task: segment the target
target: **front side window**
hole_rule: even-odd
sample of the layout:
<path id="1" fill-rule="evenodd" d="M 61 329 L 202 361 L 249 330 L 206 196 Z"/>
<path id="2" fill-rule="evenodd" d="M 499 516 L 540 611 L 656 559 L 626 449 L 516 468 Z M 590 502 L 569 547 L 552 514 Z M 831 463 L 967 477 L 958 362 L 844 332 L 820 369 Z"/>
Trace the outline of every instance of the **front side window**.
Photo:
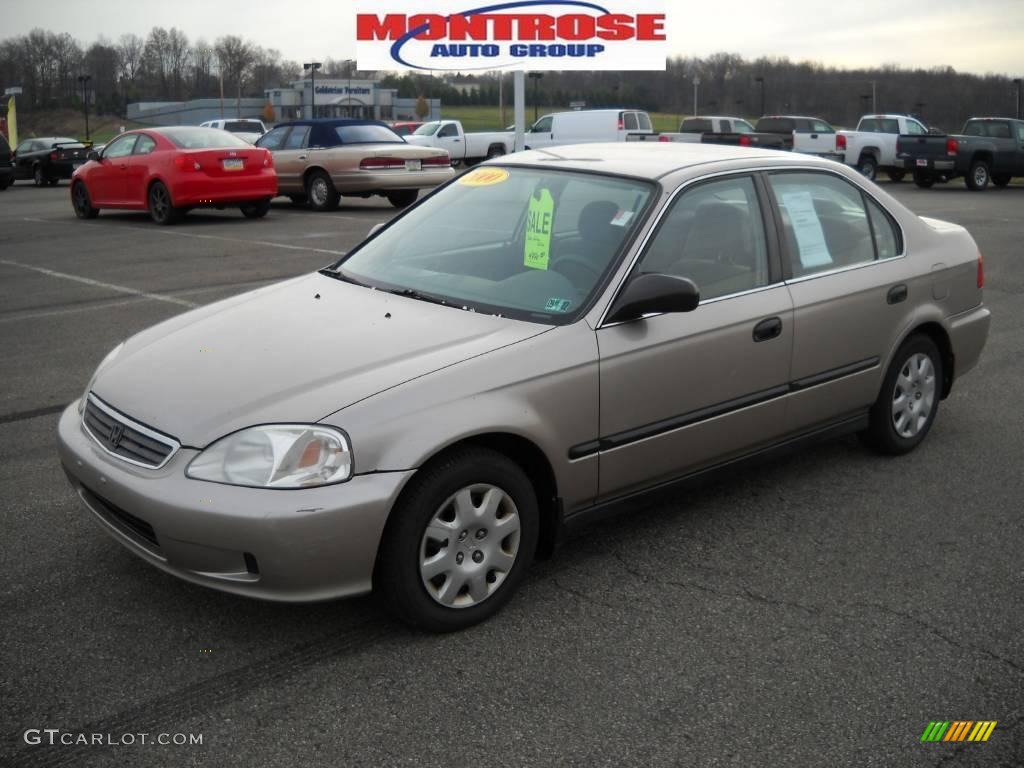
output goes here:
<path id="1" fill-rule="evenodd" d="M 413 135 L 422 136 L 431 136 L 438 132 L 441 124 L 438 122 L 429 122 L 422 125 L 413 132 Z"/>
<path id="2" fill-rule="evenodd" d="M 337 264 L 337 272 L 343 276 L 380 289 L 419 294 L 457 306 L 541 323 L 562 324 L 574 320 L 594 296 L 645 216 L 656 187 L 647 182 L 610 176 L 544 169 L 488 166 L 474 169 L 429 197 Z"/>
<path id="3" fill-rule="evenodd" d="M 290 129 L 290 126 L 279 126 L 274 128 L 265 134 L 256 142 L 256 146 L 272 151 L 281 149 L 286 135 Z M 308 134 L 308 126 L 298 126 L 306 128 Z"/>
<path id="4" fill-rule="evenodd" d="M 104 159 L 113 159 L 127 156 L 131 154 L 138 136 L 136 134 L 129 135 L 120 137 L 108 145 L 104 151 L 103 156 Z"/>
<path id="5" fill-rule="evenodd" d="M 458 132 L 456 126 L 450 123 L 443 126 L 438 135 L 439 138 L 454 138 L 458 136 Z"/>
<path id="6" fill-rule="evenodd" d="M 832 174 L 805 172 L 781 172 L 768 176 L 781 214 L 784 237 L 788 249 L 793 277 L 800 277 L 851 266 L 870 263 L 880 258 L 889 258 L 898 255 L 899 245 L 897 231 L 882 210 L 877 210 L 869 223 L 868 200 L 858 187 Z M 877 220 L 879 224 L 876 234 L 871 223 Z"/>
<path id="7" fill-rule="evenodd" d="M 553 116 L 546 116 L 537 121 L 531 129 L 531 132 L 541 132 L 539 133 L 549 132 L 552 130 Z"/>
<path id="8" fill-rule="evenodd" d="M 154 151 L 156 147 L 156 141 L 148 135 L 140 134 L 134 148 L 133 154 L 138 155 L 145 155 Z"/>
<path id="9" fill-rule="evenodd" d="M 638 267 L 640 273 L 660 273 L 689 278 L 697 285 L 702 301 L 754 289 L 769 284 L 768 257 L 764 225 L 753 179 L 745 176 L 704 183 L 684 192 L 673 204 L 662 220 Z"/>

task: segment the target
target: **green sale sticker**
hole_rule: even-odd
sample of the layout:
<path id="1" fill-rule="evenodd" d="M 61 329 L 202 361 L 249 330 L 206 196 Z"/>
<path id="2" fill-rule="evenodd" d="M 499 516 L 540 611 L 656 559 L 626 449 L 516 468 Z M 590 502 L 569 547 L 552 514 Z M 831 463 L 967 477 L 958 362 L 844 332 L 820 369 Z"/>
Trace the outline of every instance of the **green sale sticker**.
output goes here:
<path id="1" fill-rule="evenodd" d="M 554 210 L 554 201 L 549 190 L 545 188 L 540 190 L 540 194 L 531 196 L 527 213 L 524 254 L 524 265 L 529 268 L 544 270 L 548 269 Z"/>

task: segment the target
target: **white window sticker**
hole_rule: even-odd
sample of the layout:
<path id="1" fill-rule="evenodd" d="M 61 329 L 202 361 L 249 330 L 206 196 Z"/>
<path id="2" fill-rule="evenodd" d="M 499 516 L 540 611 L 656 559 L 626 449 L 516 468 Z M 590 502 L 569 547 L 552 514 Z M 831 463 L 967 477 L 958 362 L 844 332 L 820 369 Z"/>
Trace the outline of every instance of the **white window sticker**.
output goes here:
<path id="1" fill-rule="evenodd" d="M 788 215 L 798 244 L 800 261 L 804 268 L 812 268 L 830 265 L 833 261 L 810 193 L 805 191 L 799 192 L 786 192 L 781 195 L 783 205 Z"/>
<path id="2" fill-rule="evenodd" d="M 629 210 L 619 209 L 615 215 L 611 220 L 611 225 L 619 227 L 626 227 L 634 216 L 634 212 Z"/>

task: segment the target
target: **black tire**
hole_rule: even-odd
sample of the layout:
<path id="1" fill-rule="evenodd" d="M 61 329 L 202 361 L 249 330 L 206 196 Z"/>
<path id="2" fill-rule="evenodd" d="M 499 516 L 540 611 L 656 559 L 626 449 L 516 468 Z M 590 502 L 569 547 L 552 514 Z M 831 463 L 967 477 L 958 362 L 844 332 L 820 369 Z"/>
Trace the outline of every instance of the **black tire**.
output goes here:
<path id="1" fill-rule="evenodd" d="M 314 210 L 320 212 L 332 211 L 338 207 L 341 196 L 337 191 L 330 177 L 324 170 L 313 170 L 306 179 L 306 195 L 310 207 Z"/>
<path id="2" fill-rule="evenodd" d="M 391 512 L 384 534 L 374 575 L 375 589 L 391 611 L 408 624 L 431 632 L 448 632 L 463 629 L 485 620 L 501 609 L 513 596 L 535 554 L 539 529 L 539 514 L 535 491 L 525 472 L 506 456 L 490 449 L 465 447 L 450 451 L 418 471 Z M 456 598 L 470 603 L 462 607 L 444 605 L 429 592 L 419 566 L 426 547 L 425 536 L 428 526 L 459 492 L 472 486 L 487 484 L 501 491 L 512 501 L 520 523 L 517 546 L 512 564 L 489 593 L 477 601 L 463 588 L 455 592 Z M 437 590 L 475 573 L 491 585 L 498 571 L 488 569 L 484 554 L 475 542 L 486 540 L 487 529 L 479 540 L 472 523 L 460 532 L 460 524 L 438 549 L 438 554 L 448 547 L 454 551 L 451 570 L 437 576 Z M 506 537 L 499 544 L 504 551 L 508 541 Z"/>
<path id="3" fill-rule="evenodd" d="M 488 150 L 486 157 L 486 159 L 490 159 L 502 156 L 506 154 L 505 148 L 500 145 L 492 145 Z"/>
<path id="4" fill-rule="evenodd" d="M 182 216 L 182 210 L 174 206 L 168 189 L 162 182 L 156 181 L 150 187 L 147 197 L 149 213 L 153 221 L 159 225 L 170 225 L 176 223 Z"/>
<path id="5" fill-rule="evenodd" d="M 890 180 L 895 183 L 899 183 L 903 181 L 905 177 L 906 172 L 902 170 L 891 170 L 891 169 L 886 172 Z"/>
<path id="6" fill-rule="evenodd" d="M 265 217 L 270 210 L 271 206 L 271 202 L 270 198 L 242 204 L 239 208 L 245 217 L 255 219 Z"/>
<path id="7" fill-rule="evenodd" d="M 72 184 L 71 196 L 73 207 L 77 217 L 84 220 L 91 219 L 95 219 L 99 214 L 99 209 L 92 206 L 88 190 L 83 181 L 77 181 Z"/>
<path id="8" fill-rule="evenodd" d="M 1008 186 L 1012 180 L 1012 174 L 992 174 L 992 182 L 996 187 L 1004 188 Z"/>
<path id="9" fill-rule="evenodd" d="M 976 160 L 971 163 L 965 179 L 965 184 L 968 189 L 972 191 L 984 191 L 988 186 L 991 180 L 991 174 L 988 162 L 984 160 Z"/>
<path id="10" fill-rule="evenodd" d="M 870 155 L 863 155 L 859 160 L 856 169 L 860 174 L 869 180 L 874 181 L 877 179 L 878 169 L 878 165 L 874 156 Z"/>
<path id="11" fill-rule="evenodd" d="M 943 362 L 939 349 L 931 338 L 923 334 L 917 334 L 908 338 L 898 350 L 885 376 L 878 398 L 871 409 L 869 428 L 861 433 L 862 440 L 875 451 L 889 455 L 900 455 L 908 453 L 924 440 L 936 418 L 943 387 Z M 901 434 L 897 427 L 894 411 L 901 396 L 909 407 L 901 411 L 902 424 L 917 422 L 914 434 Z M 927 369 L 923 372 L 911 363 L 926 358 L 930 366 L 930 385 Z M 927 404 L 929 385 L 931 389 L 931 403 Z M 909 382 L 905 388 L 901 380 Z"/>
<path id="12" fill-rule="evenodd" d="M 0 191 L 4 191 L 13 184 L 13 176 L 5 177 L 0 180 Z"/>
<path id="13" fill-rule="evenodd" d="M 388 200 L 395 208 L 401 209 L 407 207 L 415 202 L 418 196 L 419 190 L 415 189 L 409 190 L 396 190 L 385 193 Z"/>
<path id="14" fill-rule="evenodd" d="M 288 196 L 293 206 L 302 207 L 306 207 L 308 203 L 308 199 L 307 195 L 303 194 L 294 194 Z"/>
<path id="15" fill-rule="evenodd" d="M 48 180 L 44 171 L 41 165 L 38 164 L 33 167 L 33 180 L 36 187 L 42 187 L 47 186 Z"/>
<path id="16" fill-rule="evenodd" d="M 936 180 L 933 174 L 929 172 L 915 170 L 913 173 L 913 178 L 914 182 L 919 188 L 926 189 L 932 188 Z"/>

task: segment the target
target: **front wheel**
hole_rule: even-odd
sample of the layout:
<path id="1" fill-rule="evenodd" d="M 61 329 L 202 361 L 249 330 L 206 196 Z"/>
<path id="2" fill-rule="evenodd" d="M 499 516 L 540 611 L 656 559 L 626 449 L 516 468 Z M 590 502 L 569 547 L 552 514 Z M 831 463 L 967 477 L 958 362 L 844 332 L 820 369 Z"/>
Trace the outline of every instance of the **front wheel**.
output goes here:
<path id="1" fill-rule="evenodd" d="M 405 622 L 428 631 L 449 632 L 472 626 L 492 616 L 510 600 L 535 554 L 538 536 L 539 516 L 536 494 L 528 477 L 518 465 L 502 454 L 486 448 L 458 448 L 419 471 L 394 508 L 386 529 L 375 574 L 375 586 L 387 605 Z"/>
<path id="2" fill-rule="evenodd" d="M 858 172 L 868 180 L 875 181 L 877 177 L 878 167 L 876 160 L 873 156 L 863 156 L 859 161 L 857 165 Z"/>
<path id="3" fill-rule="evenodd" d="M 168 225 L 176 223 L 182 215 L 182 210 L 174 207 L 168 188 L 161 182 L 157 181 L 151 185 L 148 196 L 148 209 L 152 220 L 159 225 Z"/>
<path id="4" fill-rule="evenodd" d="M 396 208 L 401 209 L 407 207 L 416 201 L 419 190 L 413 189 L 411 190 L 397 190 L 386 193 L 387 200 Z"/>
<path id="5" fill-rule="evenodd" d="M 869 428 L 860 435 L 866 444 L 880 453 L 891 455 L 902 455 L 912 450 L 923 441 L 935 420 L 941 397 L 943 377 L 943 362 L 938 348 L 931 338 L 923 334 L 911 336 L 898 350 L 884 379 L 880 393 L 870 412 Z"/>
<path id="6" fill-rule="evenodd" d="M 930 189 L 935 183 L 935 179 L 934 175 L 928 172 L 915 170 L 913 173 L 913 180 L 917 187 L 924 189 Z"/>
<path id="7" fill-rule="evenodd" d="M 95 219 L 99 213 L 99 209 L 92 206 L 90 197 L 87 189 L 84 183 L 80 181 L 73 182 L 71 193 L 73 207 L 77 217 L 81 219 Z"/>
<path id="8" fill-rule="evenodd" d="M 271 205 L 271 200 L 268 198 L 243 204 L 239 207 L 242 213 L 246 218 L 263 218 L 270 211 Z"/>
<path id="9" fill-rule="evenodd" d="M 892 182 L 897 183 L 902 182 L 905 177 L 905 171 L 899 170 L 888 170 L 887 174 L 889 178 Z"/>
<path id="10" fill-rule="evenodd" d="M 36 187 L 42 187 L 47 186 L 48 180 L 42 166 L 37 164 L 33 170 L 33 180 Z"/>
<path id="11" fill-rule="evenodd" d="M 982 191 L 986 189 L 991 181 L 989 164 L 983 160 L 975 160 L 971 165 L 965 178 L 965 183 L 968 189 L 974 191 Z"/>

